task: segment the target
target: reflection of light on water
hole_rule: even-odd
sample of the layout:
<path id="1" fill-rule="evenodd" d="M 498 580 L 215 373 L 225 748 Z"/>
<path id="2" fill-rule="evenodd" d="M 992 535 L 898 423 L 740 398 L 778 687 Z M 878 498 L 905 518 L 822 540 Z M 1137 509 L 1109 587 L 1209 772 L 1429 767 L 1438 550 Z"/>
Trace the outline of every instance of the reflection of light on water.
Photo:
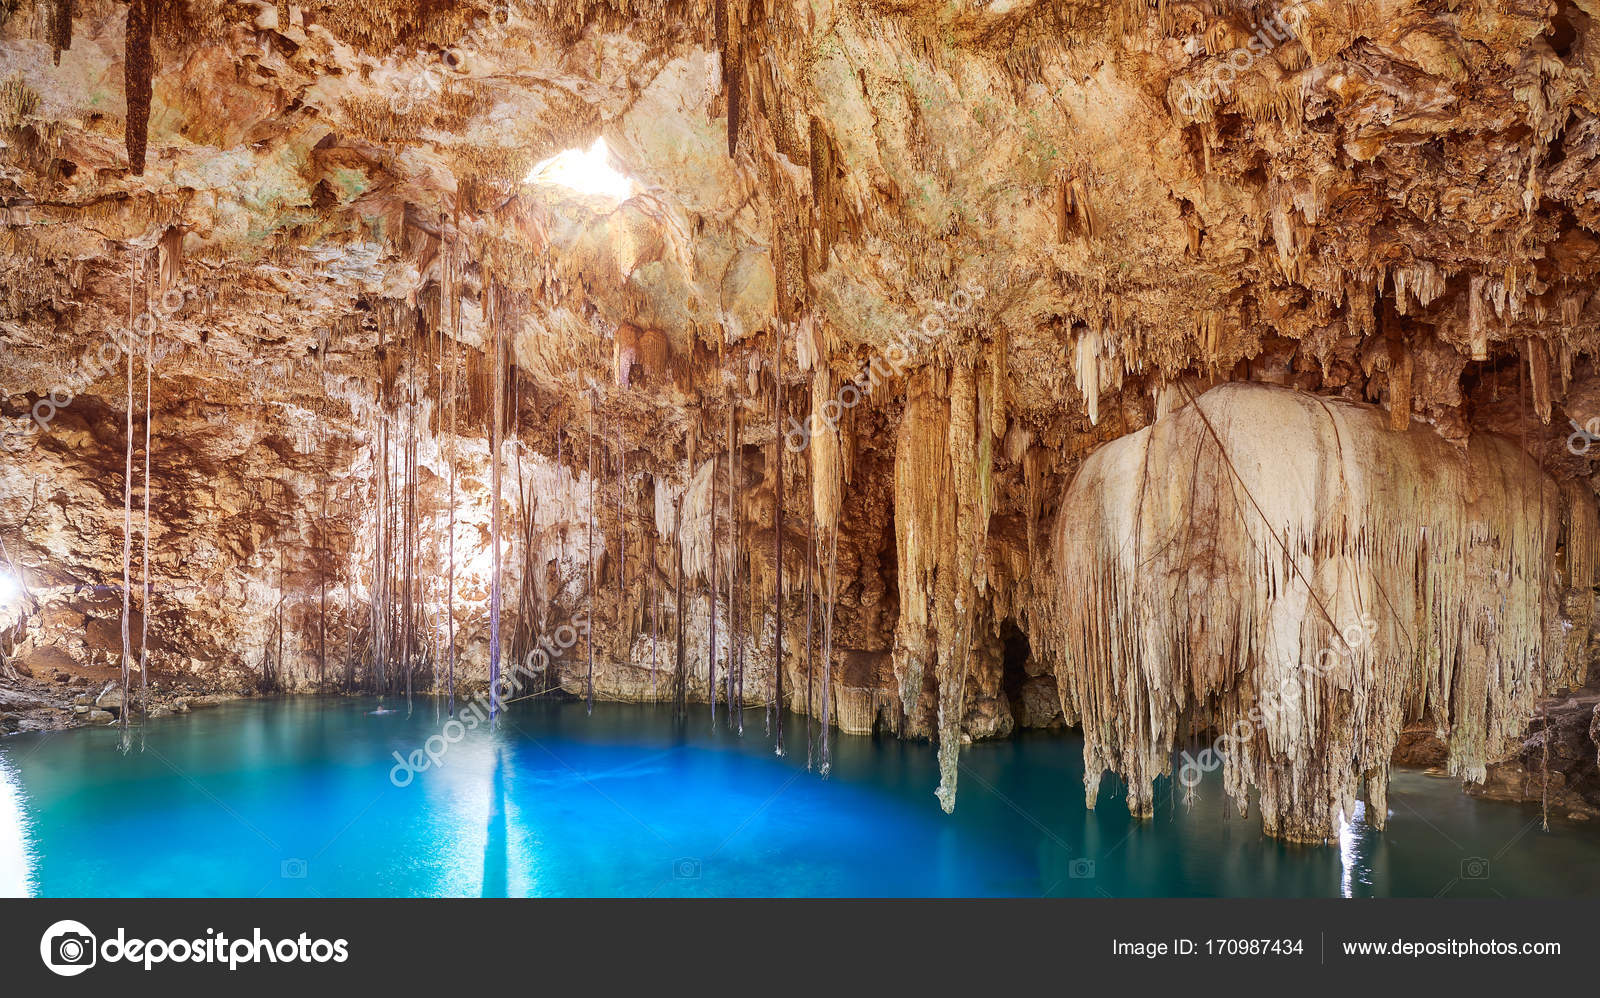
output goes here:
<path id="1" fill-rule="evenodd" d="M 34 880 L 34 859 L 29 843 L 29 821 L 24 806 L 25 799 L 15 772 L 0 757 L 0 897 L 32 897 L 37 889 Z"/>
<path id="2" fill-rule="evenodd" d="M 1340 823 L 1339 838 L 1342 873 L 1341 884 L 1341 896 L 1348 898 L 1354 897 L 1354 886 L 1358 883 L 1371 886 L 1370 869 L 1363 863 L 1359 848 L 1360 835 L 1365 829 L 1365 802 L 1357 801 L 1354 805 L 1354 816 L 1347 821 L 1342 811 L 1339 819 Z"/>

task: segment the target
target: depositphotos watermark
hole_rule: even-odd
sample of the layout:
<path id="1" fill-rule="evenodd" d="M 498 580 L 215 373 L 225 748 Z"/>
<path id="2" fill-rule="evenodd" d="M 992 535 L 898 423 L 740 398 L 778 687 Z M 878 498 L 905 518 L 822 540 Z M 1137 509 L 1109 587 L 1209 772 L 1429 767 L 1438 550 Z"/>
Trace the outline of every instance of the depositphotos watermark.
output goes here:
<path id="1" fill-rule="evenodd" d="M 1235 746 L 1251 740 L 1259 728 L 1281 712 L 1298 712 L 1303 689 L 1299 676 L 1290 673 L 1281 680 L 1277 689 L 1264 691 L 1249 712 L 1215 740 L 1212 746 L 1193 756 L 1186 750 L 1181 753 L 1184 762 L 1178 773 L 1178 781 L 1191 792 L 1210 773 L 1232 759 Z M 1345 647 L 1320 649 L 1311 662 L 1300 665 L 1300 672 L 1311 678 L 1328 675 L 1342 664 L 1340 656 L 1347 658 L 1377 635 L 1377 623 L 1368 615 L 1363 615 L 1360 624 L 1347 626 L 1337 639 Z"/>
<path id="2" fill-rule="evenodd" d="M 1576 456 L 1584 456 L 1596 442 L 1600 440 L 1600 417 L 1594 417 L 1581 426 L 1574 419 L 1569 419 L 1569 423 L 1573 428 L 1573 433 L 1568 436 L 1566 443 L 1569 452 Z"/>
<path id="3" fill-rule="evenodd" d="M 1196 84 L 1185 83 L 1178 99 L 1179 110 L 1191 117 L 1197 116 L 1202 107 L 1221 96 L 1228 96 L 1237 77 L 1250 71 L 1258 59 L 1266 56 L 1278 46 L 1294 37 L 1304 14 L 1300 4 L 1294 4 L 1263 18 L 1244 46 L 1232 49 L 1209 69 Z"/>
<path id="4" fill-rule="evenodd" d="M 945 303 L 935 303 L 919 324 L 898 333 L 881 356 L 874 357 L 856 378 L 845 383 L 832 399 L 827 400 L 802 423 L 790 415 L 784 436 L 786 447 L 793 453 L 804 452 L 815 435 L 838 429 L 845 412 L 852 409 L 890 376 L 900 376 L 915 358 L 917 348 L 944 335 L 947 317 L 964 315 L 987 293 L 981 285 L 974 283 L 956 290 Z"/>
<path id="5" fill-rule="evenodd" d="M 313 939 L 303 932 L 297 938 L 275 939 L 264 937 L 260 928 L 254 928 L 250 938 L 233 938 L 208 928 L 204 937 L 171 940 L 128 938 L 125 929 L 119 926 L 115 935 L 100 942 L 88 927 L 75 920 L 60 920 L 45 930 L 40 943 L 41 958 L 48 969 L 60 976 L 78 976 L 101 962 L 110 963 L 124 962 L 143 966 L 147 971 L 162 963 L 226 964 L 230 972 L 245 964 L 310 963 L 345 963 L 349 958 L 348 940 Z"/>
<path id="6" fill-rule="evenodd" d="M 580 637 L 587 638 L 590 632 L 590 622 L 586 616 L 581 616 L 541 637 L 533 649 L 500 678 L 500 687 L 480 694 L 443 722 L 439 732 L 426 739 L 422 746 L 403 756 L 397 749 L 392 754 L 396 761 L 389 774 L 390 781 L 397 789 L 409 786 L 419 774 L 442 765 L 450 747 L 462 741 L 468 733 L 488 724 L 492 706 L 499 710 L 524 687 L 526 680 L 545 673 L 553 662 L 575 645 Z"/>
<path id="7" fill-rule="evenodd" d="M 485 21 L 475 24 L 461 41 L 442 50 L 437 62 L 430 64 L 408 80 L 402 92 L 393 99 L 393 108 L 399 114 L 409 114 L 419 103 L 440 95 L 451 80 L 465 75 L 478 56 L 479 50 L 492 44 L 516 19 L 516 14 L 508 0 L 497 0 L 492 6 Z"/>

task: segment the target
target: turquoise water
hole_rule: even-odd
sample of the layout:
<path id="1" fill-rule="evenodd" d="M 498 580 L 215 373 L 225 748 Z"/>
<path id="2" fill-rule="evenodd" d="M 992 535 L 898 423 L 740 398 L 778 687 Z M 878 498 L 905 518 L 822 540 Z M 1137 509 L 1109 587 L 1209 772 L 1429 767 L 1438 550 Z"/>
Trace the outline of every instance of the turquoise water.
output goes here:
<path id="1" fill-rule="evenodd" d="M 144 750 L 120 755 L 112 728 L 12 737 L 0 743 L 0 893 L 57 896 L 1206 896 L 1241 895 L 1600 896 L 1600 828 L 1560 820 L 1541 832 L 1537 808 L 1471 800 L 1447 780 L 1397 773 L 1386 832 L 1355 822 L 1339 847 L 1293 847 L 1262 838 L 1258 822 L 1224 808 L 1215 775 L 1192 808 L 1173 802 L 1159 783 L 1156 818 L 1132 822 L 1109 778 L 1098 811 L 1083 807 L 1081 742 L 1075 736 L 1041 733 L 964 749 L 957 812 L 944 816 L 931 793 L 937 780 L 932 746 L 889 739 L 837 736 L 833 777 L 825 781 L 805 770 L 803 730 L 790 729 L 791 756 L 774 757 L 758 710 L 748 714 L 744 739 L 710 727 L 703 707 L 675 725 L 668 709 L 602 704 L 587 718 L 581 703 L 513 705 L 499 733 L 471 732 L 404 788 L 391 783 L 392 752 L 410 753 L 440 731 L 431 702 L 375 717 L 371 699 L 301 698 L 241 702 L 150 722 Z"/>

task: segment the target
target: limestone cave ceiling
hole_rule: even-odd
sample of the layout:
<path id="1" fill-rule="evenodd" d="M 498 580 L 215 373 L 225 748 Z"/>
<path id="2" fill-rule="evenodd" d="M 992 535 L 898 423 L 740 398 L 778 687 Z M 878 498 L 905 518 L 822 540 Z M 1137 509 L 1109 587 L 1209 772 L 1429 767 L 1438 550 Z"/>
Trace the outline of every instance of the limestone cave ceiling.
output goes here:
<path id="1" fill-rule="evenodd" d="M 785 572 L 800 580 L 818 543 L 836 543 L 844 727 L 870 729 L 889 697 L 918 698 L 905 613 L 952 641 L 933 576 L 978 578 L 985 657 L 998 663 L 1008 623 L 1026 624 L 1059 495 L 1086 454 L 1223 380 L 1264 382 L 1383 407 L 1398 430 L 1417 419 L 1460 448 L 1477 431 L 1508 432 L 1560 483 L 1587 483 L 1590 451 L 1567 446 L 1573 427 L 1600 416 L 1600 89 L 1596 2 L 1129 2 L 865 0 L 494 0 L 239 2 L 225 0 L 0 0 L 0 433 L 0 524 L 40 594 L 46 638 L 105 618 L 120 577 L 124 451 L 129 388 L 142 424 L 144 374 L 108 343 L 151 341 L 152 373 L 152 642 L 172 670 L 258 672 L 274 654 L 284 684 L 312 683 L 311 666 L 283 666 L 283 593 L 321 593 L 323 606 L 292 610 L 290 643 L 356 643 L 358 601 L 371 593 L 377 440 L 402 398 L 424 429 L 413 481 L 434 524 L 460 488 L 462 523 L 486 523 L 492 338 L 507 337 L 510 432 L 549 475 L 537 527 L 562 533 L 547 601 L 572 591 L 566 527 L 604 504 L 621 514 L 620 576 L 614 657 L 637 659 L 645 585 L 627 566 L 675 514 L 626 476 L 651 475 L 688 497 L 700 463 L 726 452 L 729 408 L 738 410 L 738 510 L 753 592 L 773 593 L 777 441 L 875 362 L 874 376 L 784 471 Z M 906 524 L 920 487 L 913 453 L 947 468 L 962 540 L 931 556 Z M 905 711 L 912 732 L 952 708 L 974 737 L 1010 728 L 998 667 L 958 682 L 968 700 Z M 534 168 L 599 140 L 629 188 L 586 193 Z M 938 443 L 974 421 L 991 431 L 973 456 Z M 107 662 L 91 634 L 66 659 Z M 645 680 L 615 679 L 625 697 Z"/>
<path id="2" fill-rule="evenodd" d="M 1093 339 L 1109 382 L 1226 375 L 1243 362 L 1257 375 L 1386 401 L 1396 353 L 1422 361 L 1403 400 L 1447 428 L 1465 418 L 1456 383 L 1467 363 L 1544 350 L 1561 392 L 1594 336 L 1600 134 L 1593 75 L 1600 51 L 1582 3 L 1229 5 L 590 3 L 409 4 L 23 3 L 9 4 L 3 34 L 8 388 L 22 393 L 125 312 L 130 259 L 170 237 L 171 266 L 207 300 L 163 327 L 165 378 L 214 378 L 230 358 L 293 376 L 332 331 L 330 378 L 370 377 L 379 303 L 433 304 L 447 254 L 463 262 L 466 341 L 477 341 L 480 283 L 491 272 L 516 300 L 516 364 L 543 391 L 606 378 L 617 324 L 663 330 L 676 364 L 731 372 L 775 324 L 805 322 L 817 355 L 846 372 L 963 285 L 987 291 L 979 307 L 929 349 L 930 357 L 993 349 L 1004 359 L 1007 397 L 1019 419 L 1048 422 L 1086 409 L 1082 387 L 1063 378 L 1079 338 Z M 640 193 L 621 205 L 521 183 L 533 164 L 602 135 Z M 142 173 L 130 168 L 140 49 L 125 25 L 147 7 L 151 21 L 148 150 Z M 670 419 L 683 397 L 649 390 L 639 418 Z"/>

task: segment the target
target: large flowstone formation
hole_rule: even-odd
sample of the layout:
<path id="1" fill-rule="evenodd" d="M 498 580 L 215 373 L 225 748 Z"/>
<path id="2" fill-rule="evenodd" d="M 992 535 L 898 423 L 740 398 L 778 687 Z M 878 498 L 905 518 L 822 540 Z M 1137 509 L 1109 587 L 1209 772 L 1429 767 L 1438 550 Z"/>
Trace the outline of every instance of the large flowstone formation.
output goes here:
<path id="1" fill-rule="evenodd" d="M 1562 491 L 1513 440 L 1482 434 L 1457 448 L 1423 425 L 1396 432 L 1381 411 L 1278 387 L 1223 385 L 1090 455 L 1066 492 L 1053 534 L 1055 580 L 1043 636 L 1049 640 L 1065 711 L 1082 722 L 1090 804 L 1107 769 L 1126 781 L 1131 812 L 1150 814 L 1153 778 L 1170 773 L 1175 748 L 1226 735 L 1206 756 L 1220 760 L 1227 791 L 1245 812 L 1256 789 L 1266 829 L 1292 839 L 1329 839 L 1361 795 L 1374 822 L 1382 826 L 1390 761 L 1403 725 L 1425 720 L 1447 745 L 1449 772 L 1475 783 L 1520 733 L 1538 695 L 1582 682 L 1585 667 L 1564 637 L 1561 590 L 1593 587 L 1594 533 L 1571 528 Z M 1556 571 L 1558 548 L 1583 577 Z"/>

